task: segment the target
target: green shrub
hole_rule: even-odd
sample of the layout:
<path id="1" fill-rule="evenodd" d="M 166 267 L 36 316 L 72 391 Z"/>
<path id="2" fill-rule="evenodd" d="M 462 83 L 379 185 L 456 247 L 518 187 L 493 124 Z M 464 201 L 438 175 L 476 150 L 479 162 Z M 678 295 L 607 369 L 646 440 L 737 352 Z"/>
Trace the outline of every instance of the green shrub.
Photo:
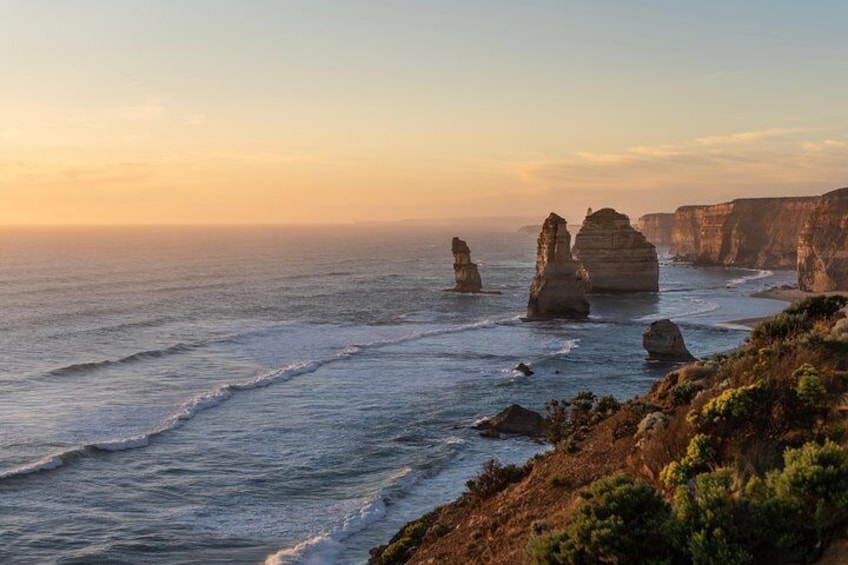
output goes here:
<path id="1" fill-rule="evenodd" d="M 791 315 L 800 315 L 812 321 L 832 318 L 844 307 L 848 304 L 848 297 L 841 295 L 828 296 L 822 295 L 807 297 L 784 310 L 785 313 Z"/>
<path id="2" fill-rule="evenodd" d="M 695 396 L 704 388 L 702 384 L 691 382 L 687 382 L 674 386 L 671 391 L 673 403 L 678 406 L 690 403 Z"/>
<path id="3" fill-rule="evenodd" d="M 815 367 L 809 363 L 805 363 L 793 372 L 793 380 L 796 384 L 795 391 L 799 399 L 808 407 L 812 409 L 819 408 L 822 404 L 826 396 L 827 392 L 823 384 L 819 373 Z"/>
<path id="4" fill-rule="evenodd" d="M 759 409 L 768 385 L 763 381 L 759 381 L 753 384 L 741 387 L 728 389 L 705 404 L 702 409 L 690 412 L 688 420 L 698 430 L 710 428 L 727 423 L 734 424 L 747 422 Z"/>
<path id="5" fill-rule="evenodd" d="M 669 506 L 649 485 L 624 476 L 614 476 L 596 481 L 581 496 L 585 499 L 578 508 L 570 525 L 563 531 L 547 533 L 530 539 L 527 551 L 531 565 L 568 564 L 595 565 L 614 563 L 620 565 L 666 564 L 680 563 L 679 529 Z"/>
<path id="6" fill-rule="evenodd" d="M 592 412 L 595 405 L 596 397 L 591 391 L 580 391 L 570 400 L 562 399 L 552 399 L 546 402 L 545 406 L 546 414 L 546 437 L 550 443 L 556 446 L 560 445 L 565 441 L 569 444 L 576 442 L 578 433 L 580 429 L 592 423 Z M 609 410 L 613 403 L 617 403 L 613 397 L 604 397 L 604 410 Z"/>
<path id="7" fill-rule="evenodd" d="M 693 565 L 743 565 L 752 562 L 753 558 L 747 548 L 746 533 L 742 525 L 741 513 L 734 503 L 733 476 L 729 469 L 720 469 L 713 472 L 700 474 L 695 480 L 693 488 L 679 487 L 676 501 L 676 509 L 678 517 L 684 526 L 687 533 L 687 545 Z"/>
<path id="8" fill-rule="evenodd" d="M 595 412 L 603 416 L 608 416 L 618 411 L 621 407 L 620 403 L 615 397 L 608 395 L 598 399 L 595 409 Z"/>
<path id="9" fill-rule="evenodd" d="M 718 454 L 711 444 L 709 437 L 704 434 L 697 434 L 690 439 L 685 456 L 678 462 L 672 462 L 661 471 L 660 478 L 663 483 L 670 487 L 685 484 L 687 480 L 699 473 L 705 471 L 717 461 Z"/>
<path id="10" fill-rule="evenodd" d="M 528 473 L 528 468 L 524 467 L 520 468 L 515 465 L 503 465 L 496 459 L 490 459 L 484 465 L 480 473 L 473 479 L 466 481 L 467 495 L 477 499 L 485 499 L 501 491 L 510 484 L 522 480 Z"/>

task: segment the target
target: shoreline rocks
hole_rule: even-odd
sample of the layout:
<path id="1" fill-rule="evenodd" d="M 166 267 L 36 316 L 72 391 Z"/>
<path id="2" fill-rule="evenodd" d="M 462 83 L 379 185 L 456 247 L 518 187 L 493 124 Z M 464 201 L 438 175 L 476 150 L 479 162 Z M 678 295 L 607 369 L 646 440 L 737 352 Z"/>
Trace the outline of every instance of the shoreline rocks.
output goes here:
<path id="1" fill-rule="evenodd" d="M 544 432 L 545 419 L 539 413 L 522 407 L 516 404 L 512 404 L 493 417 L 484 419 L 474 426 L 484 437 L 498 437 L 501 433 L 513 435 L 520 435 L 535 438 L 543 436 Z"/>
<path id="2" fill-rule="evenodd" d="M 528 303 L 527 320 L 559 318 L 586 318 L 589 312 L 589 304 L 585 295 L 585 283 L 579 272 L 579 264 L 573 259 L 570 248 L 571 238 L 566 221 L 555 213 L 551 213 L 545 221 L 537 241 L 536 274 L 532 281 Z"/>
<path id="3" fill-rule="evenodd" d="M 598 293 L 658 292 L 659 270 L 656 247 L 631 226 L 629 217 L 610 208 L 603 208 L 587 216 L 575 238 L 574 254 L 581 264 L 587 292 Z"/>
<path id="4" fill-rule="evenodd" d="M 695 357 L 687 350 L 682 334 L 677 325 L 667 319 L 663 319 L 651 323 L 643 334 L 643 347 L 647 351 L 649 360 L 672 362 L 694 361 Z"/>

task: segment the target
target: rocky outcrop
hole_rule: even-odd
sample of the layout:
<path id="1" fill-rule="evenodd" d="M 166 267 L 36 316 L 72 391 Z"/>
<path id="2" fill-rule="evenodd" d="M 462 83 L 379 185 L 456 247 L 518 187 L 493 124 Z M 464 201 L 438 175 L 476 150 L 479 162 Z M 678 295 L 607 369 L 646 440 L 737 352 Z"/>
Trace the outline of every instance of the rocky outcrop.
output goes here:
<path id="1" fill-rule="evenodd" d="M 482 281 L 476 264 L 471 262 L 470 249 L 465 241 L 455 236 L 452 240 L 452 251 L 454 259 L 454 267 L 456 282 L 453 291 L 467 293 L 479 293 L 482 289 Z"/>
<path id="2" fill-rule="evenodd" d="M 672 242 L 672 233 L 675 215 L 674 213 L 653 213 L 646 214 L 637 219 L 637 230 L 650 242 L 660 249 L 670 249 Z"/>
<path id="3" fill-rule="evenodd" d="M 801 290 L 816 292 L 824 292 L 838 290 L 848 290 L 848 188 L 842 188 L 823 195 L 807 218 L 798 240 L 797 255 L 798 285 Z"/>
<path id="4" fill-rule="evenodd" d="M 496 437 L 499 433 L 537 437 L 543 435 L 544 429 L 544 418 L 537 412 L 524 408 L 517 404 L 513 404 L 493 417 L 484 419 L 475 425 L 476 429 L 486 432 L 486 437 Z M 493 434 L 491 431 L 498 432 Z"/>
<path id="5" fill-rule="evenodd" d="M 544 223 L 537 242 L 536 274 L 531 285 L 527 316 L 530 320 L 562 317 L 569 318 L 585 318 L 589 312 L 589 304 L 586 299 L 584 281 L 578 272 L 579 264 L 571 257 L 570 238 L 566 221 L 555 213 L 551 213 Z"/>
<path id="6" fill-rule="evenodd" d="M 683 337 L 677 325 L 667 319 L 652 322 L 643 334 L 643 347 L 648 353 L 648 360 L 669 361 L 690 361 L 695 359 L 686 348 Z"/>
<path id="7" fill-rule="evenodd" d="M 632 227 L 628 217 L 610 208 L 604 208 L 587 216 L 575 238 L 574 255 L 582 265 L 587 291 L 599 293 L 640 292 L 657 292 L 659 272 L 656 249 L 643 235 Z"/>
<path id="8" fill-rule="evenodd" d="M 672 228 L 672 251 L 678 258 L 702 265 L 718 265 L 754 268 L 792 268 L 796 265 L 798 238 L 806 220 L 815 206 L 818 197 L 787 197 L 773 198 L 738 199 L 727 203 L 704 206 L 685 206 L 676 210 Z"/>

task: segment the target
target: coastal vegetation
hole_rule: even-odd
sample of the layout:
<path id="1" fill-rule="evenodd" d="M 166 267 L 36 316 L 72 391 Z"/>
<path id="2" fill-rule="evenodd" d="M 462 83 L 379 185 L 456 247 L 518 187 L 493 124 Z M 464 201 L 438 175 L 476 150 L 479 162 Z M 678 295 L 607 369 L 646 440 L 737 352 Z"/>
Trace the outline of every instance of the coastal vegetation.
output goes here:
<path id="1" fill-rule="evenodd" d="M 844 312 L 848 298 L 816 296 L 803 300 L 757 326 L 743 345 L 730 353 L 673 370 L 644 397 L 621 403 L 584 391 L 569 399 L 553 399 L 547 403 L 547 437 L 555 449 L 534 458 L 521 468 L 490 462 L 477 478 L 469 482 L 466 496 L 433 512 L 415 550 L 403 540 L 405 560 L 387 562 L 384 556 L 398 553 L 390 544 L 374 551 L 372 563 L 441 562 L 453 563 L 606 564 L 685 564 L 699 565 L 812 563 L 826 556 L 833 541 L 845 537 L 848 518 L 848 423 L 845 396 L 848 391 L 848 325 Z"/>

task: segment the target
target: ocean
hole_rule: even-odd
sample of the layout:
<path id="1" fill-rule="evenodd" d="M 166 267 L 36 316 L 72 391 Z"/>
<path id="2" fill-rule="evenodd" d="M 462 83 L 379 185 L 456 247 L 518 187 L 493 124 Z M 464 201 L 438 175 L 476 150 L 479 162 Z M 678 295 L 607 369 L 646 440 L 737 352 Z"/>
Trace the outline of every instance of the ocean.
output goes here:
<path id="1" fill-rule="evenodd" d="M 547 447 L 522 438 L 484 439 L 470 425 L 514 403 L 542 412 L 547 399 L 569 397 L 584 389 L 624 400 L 645 393 L 668 368 L 645 362 L 640 337 L 648 322 L 665 316 L 679 323 L 691 352 L 700 357 L 731 349 L 746 339 L 747 331 L 731 321 L 777 313 L 786 304 L 747 296 L 763 287 L 794 282 L 794 273 L 687 266 L 662 258 L 659 294 L 591 297 L 592 315 L 587 322 L 522 323 L 535 262 L 535 237 L 505 229 L 391 225 L 320 227 L 2 228 L 0 236 L 0 563 L 135 563 L 364 564 L 370 548 L 385 542 L 402 524 L 461 494 L 465 483 L 492 457 L 519 464 Z M 453 285 L 451 236 L 467 240 L 486 287 L 501 293 L 471 296 L 442 292 Z M 536 372 L 528 378 L 512 369 L 523 361 Z"/>

